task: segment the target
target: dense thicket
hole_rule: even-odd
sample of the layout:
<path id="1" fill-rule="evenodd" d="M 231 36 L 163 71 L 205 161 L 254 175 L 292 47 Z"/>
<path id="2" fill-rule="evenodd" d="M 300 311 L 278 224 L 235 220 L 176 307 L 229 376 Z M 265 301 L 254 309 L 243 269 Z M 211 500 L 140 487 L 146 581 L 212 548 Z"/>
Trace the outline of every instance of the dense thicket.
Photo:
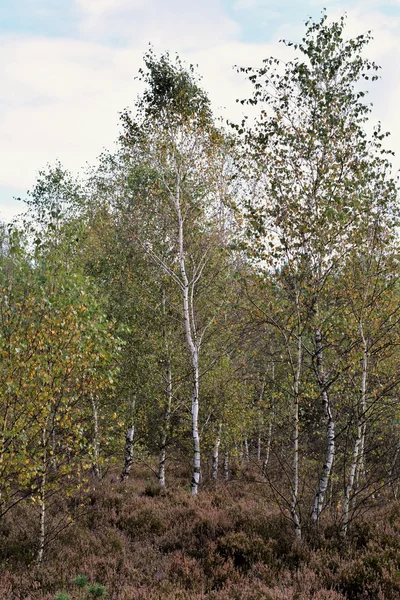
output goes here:
<path id="1" fill-rule="evenodd" d="M 362 511 L 396 496 L 400 465 L 398 422 L 400 304 L 398 277 L 397 190 L 380 126 L 368 134 L 370 107 L 364 100 L 363 82 L 376 79 L 377 66 L 363 57 L 370 34 L 344 39 L 344 19 L 329 24 L 325 14 L 318 23 L 307 23 L 304 39 L 293 47 L 296 57 L 286 64 L 270 57 L 260 69 L 242 69 L 254 86 L 254 95 L 241 103 L 256 107 L 252 119 L 226 130 L 214 120 L 209 101 L 193 70 L 167 55 L 146 54 L 140 76 L 146 89 L 131 109 L 121 112 L 120 135 L 114 152 L 104 153 L 85 181 L 76 181 L 58 164 L 41 173 L 29 197 L 23 225 L 2 231 L 0 283 L 0 519 L 28 504 L 37 511 L 35 558 L 40 566 L 52 541 L 84 507 L 91 486 L 111 468 L 126 486 L 135 462 L 144 463 L 161 491 L 177 484 L 168 480 L 172 464 L 189 470 L 192 496 L 210 481 L 228 481 L 248 466 L 273 506 L 290 522 L 294 538 L 316 539 L 325 522 L 334 523 L 337 533 L 344 541 Z"/>

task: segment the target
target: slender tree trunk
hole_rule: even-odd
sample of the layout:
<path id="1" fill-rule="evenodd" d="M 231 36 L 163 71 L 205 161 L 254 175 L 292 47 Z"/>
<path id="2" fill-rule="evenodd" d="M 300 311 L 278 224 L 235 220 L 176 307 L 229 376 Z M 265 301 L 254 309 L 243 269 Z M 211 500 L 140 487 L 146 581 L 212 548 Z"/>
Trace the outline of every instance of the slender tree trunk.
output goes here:
<path id="1" fill-rule="evenodd" d="M 166 374 L 167 383 L 166 390 L 167 402 L 164 417 L 163 426 L 161 431 L 160 448 L 159 458 L 158 479 L 160 487 L 164 488 L 166 486 L 165 477 L 166 450 L 170 424 L 172 401 L 172 376 L 170 359 L 167 357 Z"/>
<path id="2" fill-rule="evenodd" d="M 193 457 L 193 473 L 191 485 L 191 491 L 192 495 L 197 495 L 199 482 L 200 478 L 201 468 L 200 441 L 198 426 L 199 396 L 199 378 L 198 359 L 196 353 L 196 357 L 194 360 L 194 381 L 192 397 L 192 426 L 193 446 L 194 450 Z"/>
<path id="3" fill-rule="evenodd" d="M 317 523 L 322 510 L 326 492 L 328 485 L 335 454 L 335 423 L 330 405 L 329 396 L 326 388 L 327 384 L 326 376 L 323 365 L 322 337 L 319 329 L 315 331 L 316 353 L 316 361 L 318 381 L 321 389 L 321 396 L 326 419 L 327 431 L 327 445 L 326 456 L 314 500 L 312 514 L 312 522 Z"/>
<path id="4" fill-rule="evenodd" d="M 341 533 L 344 538 L 347 534 L 349 520 L 350 504 L 355 485 L 357 465 L 359 461 L 362 433 L 362 429 L 360 423 L 359 411 L 357 409 L 357 420 L 358 422 L 356 439 L 354 445 L 350 470 L 347 484 L 343 501 L 343 505 L 341 529 Z"/>
<path id="5" fill-rule="evenodd" d="M 43 559 L 45 545 L 46 529 L 46 497 L 45 493 L 46 485 L 46 475 L 44 474 L 41 478 L 39 511 L 40 509 L 40 524 L 38 544 L 38 550 L 36 560 L 36 564 L 39 565 L 42 563 Z"/>
<path id="6" fill-rule="evenodd" d="M 165 350 L 165 370 L 166 388 L 165 392 L 166 396 L 166 405 L 164 415 L 163 424 L 160 436 L 160 446 L 158 472 L 158 480 L 160 488 L 165 488 L 166 484 L 165 479 L 165 473 L 166 453 L 168 437 L 169 433 L 172 404 L 172 373 L 168 339 L 166 320 L 166 296 L 165 289 L 163 286 L 162 293 L 162 305 L 164 322 L 163 329 L 163 334 Z"/>
<path id="7" fill-rule="evenodd" d="M 294 398 L 294 408 L 293 423 L 294 427 L 293 454 L 293 485 L 290 509 L 291 516 L 295 527 L 295 534 L 297 539 L 301 539 L 301 525 L 298 507 L 299 479 L 299 389 L 302 361 L 302 339 L 300 335 L 298 338 L 297 353 L 297 363 L 293 388 Z"/>
<path id="8" fill-rule="evenodd" d="M 222 424 L 221 422 L 219 425 L 217 436 L 214 447 L 213 455 L 212 460 L 212 479 L 216 480 L 218 479 L 218 475 L 219 453 L 219 449 L 221 440 Z"/>
<path id="9" fill-rule="evenodd" d="M 224 475 L 224 480 L 227 481 L 229 480 L 229 455 L 230 454 L 226 453 L 224 455 L 223 467 Z"/>
<path id="10" fill-rule="evenodd" d="M 40 479 L 39 502 L 39 526 L 38 549 L 36 559 L 36 564 L 39 565 L 42 563 L 43 559 L 46 535 L 46 491 L 47 457 L 47 453 L 46 449 L 47 445 L 47 421 L 42 433 L 43 459 L 43 472 Z"/>
<path id="11" fill-rule="evenodd" d="M 91 400 L 93 415 L 93 463 L 92 470 L 93 476 L 97 479 L 101 478 L 100 461 L 100 446 L 99 429 L 98 408 L 97 404 L 94 398 L 92 396 Z"/>
<path id="12" fill-rule="evenodd" d="M 271 419 L 268 425 L 267 438 L 266 449 L 262 470 L 262 475 L 266 477 L 270 457 L 270 453 L 272 440 L 272 421 Z"/>
<path id="13" fill-rule="evenodd" d="M 262 404 L 264 393 L 265 383 L 264 379 L 262 386 L 259 398 L 258 415 L 257 448 L 257 462 L 260 463 L 261 459 L 262 434 L 264 422 L 262 415 Z"/>
<path id="14" fill-rule="evenodd" d="M 266 476 L 269 462 L 272 440 L 272 435 L 274 415 L 275 408 L 274 401 L 274 394 L 275 372 L 275 368 L 272 364 L 272 377 L 273 387 L 270 405 L 270 413 L 268 426 L 266 446 L 266 451 L 263 464 L 262 470 L 262 474 L 264 477 Z M 262 394 L 264 391 L 263 387 Z"/>
<path id="15" fill-rule="evenodd" d="M 350 505 L 357 482 L 357 475 L 362 468 L 364 448 L 365 430 L 366 399 L 367 381 L 368 353 L 367 344 L 364 336 L 362 323 L 360 323 L 360 330 L 363 348 L 362 370 L 361 383 L 361 396 L 359 406 L 357 409 L 357 433 L 354 445 L 351 465 L 343 502 L 343 509 L 341 529 L 342 536 L 346 537 L 348 529 L 350 509 Z"/>
<path id="16" fill-rule="evenodd" d="M 360 404 L 361 418 L 361 438 L 359 455 L 356 472 L 356 487 L 360 479 L 365 478 L 365 448 L 366 426 L 366 409 L 367 411 L 366 394 L 367 366 L 368 362 L 368 349 L 367 342 L 364 335 L 364 330 L 362 321 L 360 321 L 360 333 L 362 342 L 363 352 L 362 381 L 361 400 Z"/>
<path id="17" fill-rule="evenodd" d="M 199 346 L 196 339 L 193 298 L 190 292 L 190 286 L 186 270 L 183 228 L 184 223 L 181 210 L 180 189 L 178 184 L 175 201 L 175 206 L 178 219 L 178 231 L 179 261 L 182 283 L 184 323 L 187 343 L 191 354 L 193 384 L 192 393 L 192 426 L 193 448 L 193 472 L 191 484 L 191 494 L 197 496 L 201 469 L 200 440 L 198 424 L 199 408 Z"/>
<path id="18" fill-rule="evenodd" d="M 250 458 L 249 449 L 248 439 L 247 435 L 245 435 L 243 441 L 244 456 L 245 462 L 249 463 L 249 456 Z"/>
<path id="19" fill-rule="evenodd" d="M 243 450 L 243 443 L 242 439 L 239 447 L 238 441 L 236 438 L 234 444 L 235 446 L 235 454 L 238 459 L 240 464 L 244 463 L 243 462 L 244 455 Z"/>
<path id="20" fill-rule="evenodd" d="M 127 429 L 125 444 L 125 451 L 124 466 L 121 475 L 121 482 L 124 482 L 130 476 L 131 468 L 133 463 L 134 453 L 134 436 L 135 430 L 134 421 L 135 399 L 134 397 L 131 404 L 130 424 Z"/>

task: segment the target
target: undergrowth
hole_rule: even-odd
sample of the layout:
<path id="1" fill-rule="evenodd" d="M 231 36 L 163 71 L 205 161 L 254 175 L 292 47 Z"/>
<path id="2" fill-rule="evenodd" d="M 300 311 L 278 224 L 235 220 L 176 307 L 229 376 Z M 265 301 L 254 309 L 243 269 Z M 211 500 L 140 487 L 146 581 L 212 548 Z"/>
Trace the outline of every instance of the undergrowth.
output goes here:
<path id="1" fill-rule="evenodd" d="M 39 567 L 34 564 L 36 533 L 34 507 L 22 504 L 0 524 L 0 600 L 45 600 L 99 597 L 106 594 L 110 600 L 331 600 L 398 600 L 400 596 L 400 506 L 395 503 L 385 509 L 378 509 L 353 525 L 348 542 L 343 544 L 333 523 L 326 521 L 320 531 L 301 543 L 295 541 L 291 525 L 269 501 L 263 485 L 240 481 L 217 485 L 191 498 L 187 489 L 174 483 L 167 492 L 157 493 L 138 468 L 130 481 L 122 484 L 112 475 L 93 486 L 86 498 L 84 513 L 48 546 L 43 564 Z"/>

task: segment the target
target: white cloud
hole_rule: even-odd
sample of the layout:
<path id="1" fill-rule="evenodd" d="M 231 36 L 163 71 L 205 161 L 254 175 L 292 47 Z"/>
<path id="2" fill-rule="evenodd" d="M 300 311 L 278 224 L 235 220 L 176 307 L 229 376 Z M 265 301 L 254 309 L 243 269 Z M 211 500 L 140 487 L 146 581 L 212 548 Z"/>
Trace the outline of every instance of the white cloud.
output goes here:
<path id="1" fill-rule="evenodd" d="M 183 0 L 133 0 L 118 0 L 115 4 L 108 0 L 100 0 L 100 4 L 105 6 L 105 10 L 98 10 L 94 9 L 97 0 L 77 0 L 83 9 L 79 28 L 83 36 L 93 39 L 112 40 L 132 46 L 141 46 L 150 42 L 157 46 L 178 50 L 209 46 L 227 39 L 231 39 L 239 35 L 240 29 L 236 22 L 226 16 L 219 3 L 214 0 L 204 0 L 200 3 Z"/>
<path id="2" fill-rule="evenodd" d="M 234 10 L 250 10 L 255 8 L 259 8 L 261 6 L 266 6 L 267 2 L 264 0 L 236 0 L 233 5 Z"/>
<path id="3" fill-rule="evenodd" d="M 157 0 L 158 14 L 153 14 L 140 2 L 105 0 L 80 0 L 82 12 L 81 29 L 85 34 L 81 40 L 38 37 L 4 37 L 0 53 L 0 75 L 2 86 L 0 121 L 0 151 L 2 158 L 0 173 L 0 186 L 24 190 L 32 186 L 37 170 L 58 158 L 67 168 L 76 171 L 88 162 L 93 163 L 103 147 L 111 148 L 117 135 L 119 111 L 134 102 L 138 89 L 138 82 L 134 80 L 149 39 L 153 40 L 157 52 L 165 50 L 178 51 L 183 59 L 198 64 L 205 88 L 209 93 L 215 107 L 226 107 L 225 115 L 240 120 L 244 107 L 235 103 L 235 99 L 249 97 L 249 83 L 231 67 L 235 64 L 246 66 L 259 65 L 264 57 L 288 52 L 283 45 L 242 43 L 238 38 L 238 26 L 227 18 L 213 0 L 206 0 L 204 7 L 179 0 L 161 3 Z M 399 20 L 387 18 L 375 8 L 366 9 L 361 5 L 348 12 L 348 33 L 352 36 L 373 28 L 375 37 L 367 54 L 383 65 L 382 80 L 375 84 L 371 97 L 374 103 L 374 118 L 382 120 L 383 128 L 393 131 L 389 146 L 400 151 L 400 118 L 397 107 L 400 90 L 399 62 L 400 50 L 398 39 L 400 27 Z M 133 33 L 124 47 L 117 47 L 106 44 L 103 35 L 109 22 L 115 36 L 121 29 L 123 38 L 129 30 Z M 288 23 L 276 31 L 276 37 L 299 38 L 303 33 L 303 24 L 292 25 Z M 0 204 L 0 215 L 7 216 L 4 211 Z"/>
<path id="4" fill-rule="evenodd" d="M 144 8 L 148 4 L 149 0 L 76 0 L 77 7 L 85 13 L 92 15 L 102 15 L 108 12 L 116 12 L 124 8 Z"/>

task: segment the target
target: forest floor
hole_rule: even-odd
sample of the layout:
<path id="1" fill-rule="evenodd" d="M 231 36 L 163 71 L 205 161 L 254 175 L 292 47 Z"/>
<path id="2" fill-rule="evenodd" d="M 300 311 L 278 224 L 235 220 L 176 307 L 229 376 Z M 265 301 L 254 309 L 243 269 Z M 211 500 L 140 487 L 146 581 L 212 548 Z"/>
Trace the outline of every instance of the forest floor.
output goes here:
<path id="1" fill-rule="evenodd" d="M 240 478 L 227 483 L 207 484 L 196 498 L 191 498 L 187 487 L 173 480 L 168 491 L 161 494 L 142 467 L 137 466 L 128 482 L 120 484 L 117 477 L 109 474 L 79 498 L 69 500 L 81 514 L 47 546 L 43 564 L 35 566 L 34 554 L 38 515 L 35 507 L 20 503 L 0 525 L 0 600 L 54 600 L 63 590 L 65 599 L 82 600 L 88 596 L 71 582 L 77 575 L 86 575 L 89 581 L 103 584 L 110 600 L 396 600 L 400 597 L 400 504 L 394 502 L 372 509 L 354 525 L 346 543 L 341 540 L 333 518 L 327 519 L 318 534 L 307 535 L 308 541 L 296 542 L 291 524 L 269 500 L 266 485 Z M 58 522 L 63 523 L 63 509 L 59 505 L 51 510 L 49 530 Z"/>

